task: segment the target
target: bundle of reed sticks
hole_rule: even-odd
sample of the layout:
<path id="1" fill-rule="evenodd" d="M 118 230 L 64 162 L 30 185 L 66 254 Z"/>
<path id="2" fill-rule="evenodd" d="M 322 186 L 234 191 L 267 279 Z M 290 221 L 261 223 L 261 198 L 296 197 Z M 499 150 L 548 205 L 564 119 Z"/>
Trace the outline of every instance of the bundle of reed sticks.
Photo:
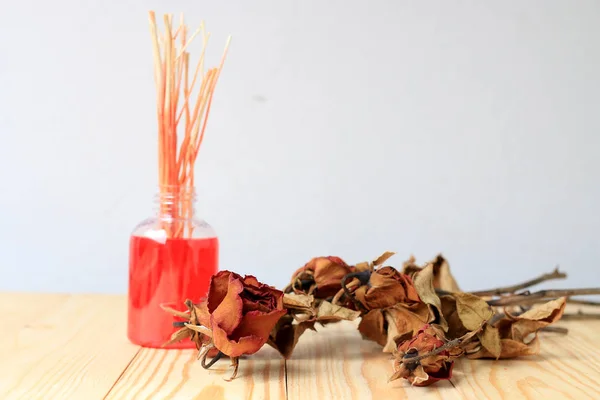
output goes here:
<path id="1" fill-rule="evenodd" d="M 150 30 L 152 42 L 154 65 L 154 78 L 157 96 L 158 138 L 158 167 L 160 196 L 171 200 L 161 202 L 161 214 L 169 216 L 173 223 L 169 223 L 167 234 L 172 237 L 181 237 L 184 233 L 184 224 L 179 222 L 191 218 L 193 205 L 189 191 L 194 187 L 194 167 L 205 132 L 215 88 L 224 64 L 231 37 L 228 37 L 219 66 L 210 68 L 205 72 L 204 63 L 205 53 L 210 34 L 205 31 L 204 23 L 188 37 L 188 30 L 182 14 L 178 27 L 173 26 L 173 19 L 171 14 L 164 15 L 165 32 L 159 32 L 154 11 L 149 11 Z M 190 54 L 188 50 L 193 41 L 198 35 L 202 40 L 202 49 L 195 67 L 190 71 Z"/>

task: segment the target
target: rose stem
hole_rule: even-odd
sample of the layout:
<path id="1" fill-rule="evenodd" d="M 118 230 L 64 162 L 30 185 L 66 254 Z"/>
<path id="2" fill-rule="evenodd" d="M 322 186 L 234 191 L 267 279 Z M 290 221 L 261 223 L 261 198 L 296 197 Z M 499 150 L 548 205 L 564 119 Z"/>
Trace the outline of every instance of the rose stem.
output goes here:
<path id="1" fill-rule="evenodd" d="M 591 301 L 574 299 L 569 298 L 568 300 L 567 298 L 567 303 L 581 305 L 596 306 L 600 306 L 600 302 Z"/>
<path id="2" fill-rule="evenodd" d="M 354 273 L 350 273 L 344 276 L 341 281 L 341 285 L 344 292 L 348 298 L 350 298 L 357 308 L 364 310 L 364 306 L 357 300 L 355 298 L 349 290 L 346 284 L 346 280 L 353 278 L 357 278 L 362 286 L 368 283 L 372 271 L 365 271 Z"/>
<path id="3" fill-rule="evenodd" d="M 564 334 L 568 334 L 568 329 L 563 327 L 550 326 L 546 326 L 548 327 L 541 328 L 540 331 L 553 332 Z"/>
<path id="4" fill-rule="evenodd" d="M 600 319 L 600 314 L 592 313 L 585 313 L 580 310 L 579 312 L 575 313 L 564 314 L 561 318 L 561 320 L 577 320 L 596 319 Z"/>
<path id="5" fill-rule="evenodd" d="M 220 351 L 212 359 L 207 365 L 206 363 L 206 359 L 208 354 L 208 350 L 202 357 L 201 360 L 201 364 L 204 369 L 208 369 L 216 363 L 216 362 L 225 354 Z"/>
<path id="6" fill-rule="evenodd" d="M 440 353 L 451 348 L 464 344 L 463 341 L 463 338 L 456 338 L 446 343 L 440 347 L 433 350 L 427 353 L 413 357 L 409 356 L 402 359 L 404 364 L 413 364 L 423 359 Z M 474 336 L 464 341 L 466 342 L 474 337 Z"/>
<path id="7" fill-rule="evenodd" d="M 566 273 L 559 272 L 558 267 L 557 267 L 550 273 L 545 273 L 538 277 L 527 281 L 520 284 L 504 287 L 494 289 L 471 292 L 470 293 L 477 296 L 498 296 L 502 294 L 509 293 L 513 293 L 520 290 L 539 284 L 546 281 L 557 279 L 564 279 L 567 277 Z"/>
<path id="8" fill-rule="evenodd" d="M 536 303 L 543 299 L 551 299 L 559 297 L 566 297 L 578 295 L 600 295 L 600 288 L 583 288 L 581 289 L 567 289 L 543 290 L 528 294 L 511 295 L 497 299 L 487 301 L 488 304 L 492 306 L 499 306 L 520 305 Z"/>

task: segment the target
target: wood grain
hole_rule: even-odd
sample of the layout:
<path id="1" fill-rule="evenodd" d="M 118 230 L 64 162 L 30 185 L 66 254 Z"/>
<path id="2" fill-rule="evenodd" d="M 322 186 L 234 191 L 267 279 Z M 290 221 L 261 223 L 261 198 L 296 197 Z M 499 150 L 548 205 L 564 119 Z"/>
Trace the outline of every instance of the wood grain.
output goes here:
<path id="1" fill-rule="evenodd" d="M 285 383 L 285 362 L 278 353 L 267 346 L 247 359 L 241 359 L 238 378 L 230 382 L 224 381 L 232 375 L 229 359 L 221 360 L 208 370 L 204 370 L 197 358 L 197 352 L 193 350 L 161 350 L 143 349 L 137 356 L 109 394 L 106 399 L 203 399 L 220 400 L 227 399 L 282 400 L 286 398 Z"/>
<path id="2" fill-rule="evenodd" d="M 302 337 L 291 359 L 287 361 L 287 380 L 288 396 L 289 400 L 304 399 L 350 399 L 354 400 L 373 399 L 403 399 L 407 398 L 432 399 L 453 399 L 460 398 L 458 391 L 454 388 L 451 382 L 445 381 L 425 389 L 410 386 L 404 381 L 387 382 L 392 372 L 391 354 L 382 353 L 382 348 L 375 343 L 362 340 L 356 328 L 357 324 L 352 322 L 341 322 L 318 328 L 319 333 L 309 331 Z"/>
<path id="3" fill-rule="evenodd" d="M 126 313 L 125 296 L 77 295 L 56 295 L 0 293 L 0 399 L 215 399 L 273 399 L 378 399 L 596 399 L 600 398 L 600 346 L 598 339 L 600 320 L 563 321 L 556 324 L 570 329 L 568 335 L 546 332 L 541 334 L 541 352 L 538 356 L 499 361 L 462 359 L 456 362 L 452 379 L 426 388 L 411 387 L 405 380 L 386 382 L 392 372 L 391 355 L 383 353 L 377 344 L 363 340 L 356 329 L 357 323 L 345 322 L 318 328 L 319 334 L 309 331 L 301 339 L 291 359 L 286 362 L 271 347 L 265 347 L 258 353 L 241 361 L 238 378 L 231 382 L 224 381 L 231 373 L 228 360 L 221 360 L 208 371 L 202 368 L 194 350 L 163 350 L 141 349 L 128 343 L 125 332 Z"/>
<path id="4" fill-rule="evenodd" d="M 110 389 L 139 349 L 128 343 L 125 334 L 125 298 L 121 296 L 16 294 L 3 292 L 0 296 L 1 335 L 0 348 L 0 399 L 34 399 L 38 398 L 59 399 L 89 399 L 102 398 Z"/>
<path id="5" fill-rule="evenodd" d="M 308 332 L 301 339 L 292 358 L 287 361 L 287 387 L 289 400 L 316 398 L 351 399 L 510 399 L 596 399 L 600 398 L 600 346 L 596 339 L 600 330 L 600 321 L 574 321 L 557 324 L 570 330 L 568 335 L 553 333 L 541 333 L 541 353 L 537 356 L 508 360 L 474 360 L 462 359 L 457 361 L 451 381 L 441 382 L 426 388 L 411 387 L 406 381 L 400 380 L 389 383 L 387 381 L 392 372 L 391 355 L 381 353 L 381 346 L 362 340 L 353 323 L 344 322 L 319 328 L 320 333 Z"/>
<path id="6" fill-rule="evenodd" d="M 539 355 L 510 360 L 491 361 L 487 360 L 457 360 L 453 382 L 464 398 L 475 399 L 485 398 L 490 399 L 553 399 L 557 398 L 574 399 L 600 399 L 600 350 L 595 339 L 600 328 L 600 321 L 559 322 L 557 326 L 567 327 L 570 331 L 567 335 L 541 332 L 541 350 Z"/>

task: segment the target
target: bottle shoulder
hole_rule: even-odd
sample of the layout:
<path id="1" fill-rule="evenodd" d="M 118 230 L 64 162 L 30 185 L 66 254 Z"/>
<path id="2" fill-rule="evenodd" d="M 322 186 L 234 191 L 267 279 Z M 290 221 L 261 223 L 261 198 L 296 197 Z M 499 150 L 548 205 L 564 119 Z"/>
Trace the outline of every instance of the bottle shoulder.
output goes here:
<path id="1" fill-rule="evenodd" d="M 145 237 L 160 241 L 167 238 L 167 229 L 174 224 L 172 221 L 167 221 L 157 217 L 150 217 L 140 222 L 131 232 L 131 236 Z M 179 221 L 184 227 L 184 234 L 186 238 L 192 238 L 196 239 L 205 238 L 216 238 L 217 236 L 216 232 L 210 224 L 204 220 L 199 218 L 194 218 L 183 221 Z"/>

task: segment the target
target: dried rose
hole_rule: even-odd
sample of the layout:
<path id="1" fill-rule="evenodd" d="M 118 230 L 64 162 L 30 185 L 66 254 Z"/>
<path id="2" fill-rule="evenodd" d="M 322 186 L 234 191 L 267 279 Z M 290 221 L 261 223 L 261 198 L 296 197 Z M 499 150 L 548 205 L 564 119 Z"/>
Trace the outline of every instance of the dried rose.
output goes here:
<path id="1" fill-rule="evenodd" d="M 330 256 L 328 257 L 315 257 L 294 273 L 294 281 L 301 281 L 301 291 L 310 292 L 310 285 L 315 285 L 314 290 L 312 294 L 317 298 L 324 299 L 335 295 L 341 288 L 341 281 L 344 276 L 353 271 L 353 268 L 349 266 L 339 257 Z M 302 286 L 302 281 L 308 282 L 308 287 Z M 297 287 L 297 282 L 292 282 L 292 287 Z"/>
<path id="2" fill-rule="evenodd" d="M 409 276 L 401 273 L 392 267 L 387 266 L 375 270 L 370 276 L 368 284 L 360 287 L 353 293 L 356 299 L 368 310 L 391 307 L 399 303 L 410 305 L 421 302 L 412 280 Z"/>
<path id="3" fill-rule="evenodd" d="M 422 327 L 416 336 L 405 340 L 400 339 L 394 363 L 394 373 L 390 380 L 394 380 L 400 378 L 406 378 L 412 385 L 419 386 L 428 386 L 440 380 L 446 380 L 452 377 L 453 362 L 452 359 L 459 354 L 451 349 L 443 350 L 436 354 L 426 355 L 443 346 L 444 344 L 442 331 L 428 324 Z"/>
<path id="4" fill-rule="evenodd" d="M 227 356 L 236 357 L 255 353 L 266 343 L 273 328 L 286 311 L 283 306 L 283 292 L 272 287 L 261 283 L 253 276 L 242 277 L 235 273 L 227 271 L 221 271 L 211 278 L 206 310 L 210 316 L 210 328 L 212 332 L 214 346 Z"/>

